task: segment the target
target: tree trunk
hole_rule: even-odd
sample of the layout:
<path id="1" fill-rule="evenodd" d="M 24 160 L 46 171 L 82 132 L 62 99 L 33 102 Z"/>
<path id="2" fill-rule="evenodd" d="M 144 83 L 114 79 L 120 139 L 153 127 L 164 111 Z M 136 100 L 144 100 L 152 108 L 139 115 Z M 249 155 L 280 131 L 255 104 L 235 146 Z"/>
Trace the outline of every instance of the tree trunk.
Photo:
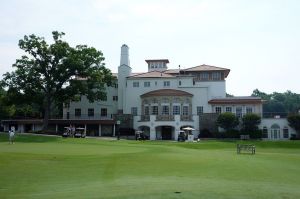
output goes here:
<path id="1" fill-rule="evenodd" d="M 46 132 L 47 131 L 50 117 L 50 113 L 51 109 L 50 111 L 51 104 L 51 100 L 49 96 L 46 97 L 45 112 L 43 122 L 43 132 Z"/>

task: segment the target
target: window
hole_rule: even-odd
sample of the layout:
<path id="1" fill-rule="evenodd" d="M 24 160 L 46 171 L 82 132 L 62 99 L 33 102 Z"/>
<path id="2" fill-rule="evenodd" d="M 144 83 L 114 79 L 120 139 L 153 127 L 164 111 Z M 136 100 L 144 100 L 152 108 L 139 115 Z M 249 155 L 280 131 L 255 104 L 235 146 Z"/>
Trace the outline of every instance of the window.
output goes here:
<path id="1" fill-rule="evenodd" d="M 132 107 L 131 109 L 131 113 L 133 116 L 137 116 L 137 107 Z"/>
<path id="2" fill-rule="evenodd" d="M 157 86 L 157 82 L 155 80 L 155 86 Z"/>
<path id="3" fill-rule="evenodd" d="M 246 114 L 252 113 L 252 107 L 246 107 Z"/>
<path id="4" fill-rule="evenodd" d="M 239 118 L 243 117 L 242 116 L 242 107 L 237 107 L 236 110 L 236 116 Z"/>
<path id="5" fill-rule="evenodd" d="M 169 87 L 170 85 L 170 81 L 164 81 L 164 87 Z"/>
<path id="6" fill-rule="evenodd" d="M 267 127 L 263 127 L 262 139 L 263 138 L 268 138 L 268 131 Z"/>
<path id="7" fill-rule="evenodd" d="M 179 86 L 181 86 L 181 81 L 179 81 Z"/>
<path id="8" fill-rule="evenodd" d="M 215 80 L 221 80 L 221 73 L 219 72 L 213 72 L 212 75 L 212 79 Z"/>
<path id="9" fill-rule="evenodd" d="M 169 115 L 169 106 L 162 106 L 162 115 Z"/>
<path id="10" fill-rule="evenodd" d="M 144 109 L 144 113 L 145 115 L 149 115 L 149 106 L 145 106 Z"/>
<path id="11" fill-rule="evenodd" d="M 150 87 L 150 82 L 144 82 L 144 87 Z"/>
<path id="12" fill-rule="evenodd" d="M 81 109 L 77 109 L 79 108 L 75 109 L 75 115 L 76 117 L 80 117 L 81 115 Z"/>
<path id="13" fill-rule="evenodd" d="M 163 98 L 162 101 L 164 103 L 169 103 L 169 99 L 167 98 Z"/>
<path id="14" fill-rule="evenodd" d="M 118 96 L 113 96 L 113 101 L 118 101 Z"/>
<path id="15" fill-rule="evenodd" d="M 175 105 L 174 107 L 173 105 L 173 115 L 180 115 L 180 106 L 179 105 Z"/>
<path id="16" fill-rule="evenodd" d="M 183 112 L 182 110 L 183 113 L 181 114 L 185 115 L 189 115 L 189 106 L 183 106 Z"/>
<path id="17" fill-rule="evenodd" d="M 152 107 L 151 114 L 154 115 L 158 115 L 158 106 L 152 106 L 151 109 Z"/>
<path id="18" fill-rule="evenodd" d="M 101 117 L 106 117 L 107 115 L 107 108 L 101 108 Z"/>
<path id="19" fill-rule="evenodd" d="M 64 103 L 64 107 L 66 108 L 70 108 L 70 103 L 68 102 L 69 103 Z"/>
<path id="20" fill-rule="evenodd" d="M 197 109 L 197 115 L 199 115 L 203 114 L 203 106 L 198 106 Z"/>
<path id="21" fill-rule="evenodd" d="M 206 81 L 209 80 L 209 74 L 207 72 L 203 72 L 201 73 L 200 74 L 200 80 Z"/>
<path id="22" fill-rule="evenodd" d="M 89 117 L 93 117 L 94 115 L 94 110 L 95 109 L 92 108 L 88 109 L 88 115 Z"/>
<path id="23" fill-rule="evenodd" d="M 225 110 L 227 112 L 232 112 L 232 107 L 226 107 Z"/>
<path id="24" fill-rule="evenodd" d="M 133 87 L 139 87 L 139 82 L 133 82 Z"/>
<path id="25" fill-rule="evenodd" d="M 222 108 L 220 107 L 215 107 L 215 112 L 218 113 L 222 113 Z"/>
<path id="26" fill-rule="evenodd" d="M 289 131 L 287 127 L 284 127 L 283 132 L 283 138 L 289 138 Z"/>

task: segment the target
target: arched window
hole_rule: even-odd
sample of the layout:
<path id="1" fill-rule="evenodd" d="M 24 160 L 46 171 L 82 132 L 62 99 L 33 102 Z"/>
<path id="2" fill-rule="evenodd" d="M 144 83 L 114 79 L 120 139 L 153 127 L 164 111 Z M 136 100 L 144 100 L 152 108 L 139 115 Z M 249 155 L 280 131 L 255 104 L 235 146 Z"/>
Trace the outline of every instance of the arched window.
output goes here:
<path id="1" fill-rule="evenodd" d="M 273 124 L 271 127 L 271 139 L 280 139 L 280 126 L 277 124 Z"/>

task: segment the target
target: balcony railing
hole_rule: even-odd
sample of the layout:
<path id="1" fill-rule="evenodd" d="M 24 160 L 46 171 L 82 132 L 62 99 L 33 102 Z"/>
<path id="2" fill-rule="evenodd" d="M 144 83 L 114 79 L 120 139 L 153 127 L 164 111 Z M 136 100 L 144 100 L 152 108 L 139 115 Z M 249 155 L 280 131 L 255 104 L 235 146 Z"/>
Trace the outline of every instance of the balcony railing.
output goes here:
<path id="1" fill-rule="evenodd" d="M 141 121 L 150 121 L 150 115 L 141 115 Z"/>
<path id="2" fill-rule="evenodd" d="M 174 120 L 174 115 L 157 115 L 156 117 L 156 121 L 174 121 L 175 119 Z"/>
<path id="3" fill-rule="evenodd" d="M 105 115 L 97 114 L 91 115 L 93 114 L 88 115 L 90 114 L 82 114 L 78 115 L 72 114 L 65 114 L 63 117 L 63 119 L 74 119 L 91 120 L 111 120 L 113 119 L 113 115 L 111 114 Z"/>
<path id="4" fill-rule="evenodd" d="M 181 121 L 193 121 L 192 116 L 193 115 L 181 115 L 180 118 Z"/>

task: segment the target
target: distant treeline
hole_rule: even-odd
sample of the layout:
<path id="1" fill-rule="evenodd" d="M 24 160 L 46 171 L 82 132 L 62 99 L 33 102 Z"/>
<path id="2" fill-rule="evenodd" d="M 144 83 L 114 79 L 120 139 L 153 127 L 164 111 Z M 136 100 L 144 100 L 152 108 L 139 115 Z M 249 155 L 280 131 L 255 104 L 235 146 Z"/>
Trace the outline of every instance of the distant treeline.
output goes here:
<path id="1" fill-rule="evenodd" d="M 257 89 L 255 89 L 252 94 L 251 96 L 260 97 L 264 100 L 265 100 L 263 104 L 263 113 L 265 117 L 277 115 L 283 116 L 287 116 L 287 114 L 294 113 L 298 112 L 300 108 L 300 94 L 294 93 L 290 91 L 289 90 L 283 93 L 274 92 L 270 94 L 260 91 Z"/>

